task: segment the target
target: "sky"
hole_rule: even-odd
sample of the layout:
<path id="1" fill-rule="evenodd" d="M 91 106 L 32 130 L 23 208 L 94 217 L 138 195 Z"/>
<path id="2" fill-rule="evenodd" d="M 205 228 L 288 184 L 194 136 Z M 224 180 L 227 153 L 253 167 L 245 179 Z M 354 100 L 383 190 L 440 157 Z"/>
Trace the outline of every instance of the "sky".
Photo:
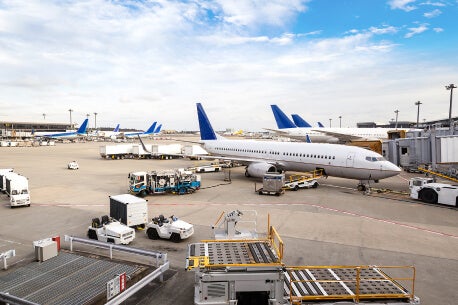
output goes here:
<path id="1" fill-rule="evenodd" d="M 357 122 L 388 123 L 399 109 L 398 121 L 416 121 L 417 109 L 415 102 L 420 101 L 420 121 L 448 118 L 451 93 L 444 86 L 458 83 L 458 0 L 228 0 L 145 1 L 61 0 L 30 0 L 18 1 L 0 0 L 0 121 L 69 122 L 71 108 L 73 122 L 80 123 L 90 114 L 90 128 L 95 126 L 93 113 L 97 113 L 97 126 L 146 129 L 155 121 L 162 123 L 163 129 L 198 130 L 196 102 L 202 103 L 214 128 L 220 131 L 228 128 L 256 131 L 276 127 L 270 106 L 275 103 L 287 114 L 297 113 L 314 126 L 319 121 L 337 128 L 340 115 L 343 127 L 355 127 Z M 452 114 L 458 117 L 458 100 Z"/>

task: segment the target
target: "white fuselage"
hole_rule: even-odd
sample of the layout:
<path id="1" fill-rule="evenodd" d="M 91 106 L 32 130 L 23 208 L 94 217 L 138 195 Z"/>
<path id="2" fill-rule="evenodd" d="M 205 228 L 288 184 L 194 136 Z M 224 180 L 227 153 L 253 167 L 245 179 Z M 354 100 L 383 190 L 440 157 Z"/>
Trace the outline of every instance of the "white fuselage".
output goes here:
<path id="1" fill-rule="evenodd" d="M 357 147 L 334 144 L 261 141 L 250 140 L 209 140 L 203 141 L 205 149 L 212 155 L 224 156 L 228 159 L 232 158 L 239 161 L 243 164 L 258 163 L 266 163 L 274 165 L 281 170 L 305 172 L 321 168 L 325 170 L 326 175 L 338 177 L 362 180 L 377 180 L 397 175 L 401 170 L 397 166 L 386 160 L 379 154 L 372 151 Z"/>
<path id="2" fill-rule="evenodd" d="M 326 132 L 340 134 L 343 136 L 348 135 L 348 136 L 357 137 L 363 140 L 381 140 L 388 139 L 388 131 L 393 130 L 392 128 L 324 128 L 313 128 L 300 127 L 296 128 L 289 128 L 281 129 L 282 132 L 285 132 L 293 138 L 301 137 L 305 138 L 307 134 L 312 142 L 331 143 L 336 143 L 340 141 L 339 137 L 328 134 Z"/>

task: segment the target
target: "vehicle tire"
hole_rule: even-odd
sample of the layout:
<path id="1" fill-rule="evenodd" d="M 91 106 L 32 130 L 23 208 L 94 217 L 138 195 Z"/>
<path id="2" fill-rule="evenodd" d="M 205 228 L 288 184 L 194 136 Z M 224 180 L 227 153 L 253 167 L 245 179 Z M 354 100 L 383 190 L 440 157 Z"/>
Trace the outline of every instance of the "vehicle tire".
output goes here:
<path id="1" fill-rule="evenodd" d="M 275 196 L 279 197 L 277 196 L 280 196 L 281 193 L 280 192 L 276 192 L 275 195 Z"/>
<path id="2" fill-rule="evenodd" d="M 294 191 L 298 191 L 299 190 L 299 186 L 297 185 L 295 185 L 293 189 Z"/>
<path id="3" fill-rule="evenodd" d="M 179 195 L 182 195 L 186 194 L 186 189 L 184 188 L 180 188 L 179 191 Z"/>
<path id="4" fill-rule="evenodd" d="M 423 202 L 430 203 L 432 204 L 437 203 L 438 198 L 438 194 L 432 189 L 426 188 L 427 189 L 423 189 L 420 194 L 420 198 Z"/>
<path id="5" fill-rule="evenodd" d="M 96 232 L 94 230 L 90 230 L 89 228 L 87 235 L 89 239 L 99 240 L 98 239 Z"/>
<path id="6" fill-rule="evenodd" d="M 144 197 L 147 196 L 147 191 L 146 190 L 142 190 L 140 193 L 140 197 Z"/>
<path id="7" fill-rule="evenodd" d="M 181 241 L 181 236 L 177 233 L 172 233 L 171 237 L 170 238 L 171 241 L 177 243 Z"/>
<path id="8" fill-rule="evenodd" d="M 365 191 L 366 189 L 365 185 L 361 184 L 357 186 L 357 190 L 360 191 Z"/>
<path id="9" fill-rule="evenodd" d="M 312 186 L 312 188 L 317 188 L 318 187 L 318 183 L 316 181 Z"/>
<path id="10" fill-rule="evenodd" d="M 215 172 L 219 172 L 219 168 L 215 168 Z"/>
<path id="11" fill-rule="evenodd" d="M 149 239 L 155 240 L 159 239 L 159 235 L 156 229 L 154 228 L 148 228 L 147 233 Z"/>

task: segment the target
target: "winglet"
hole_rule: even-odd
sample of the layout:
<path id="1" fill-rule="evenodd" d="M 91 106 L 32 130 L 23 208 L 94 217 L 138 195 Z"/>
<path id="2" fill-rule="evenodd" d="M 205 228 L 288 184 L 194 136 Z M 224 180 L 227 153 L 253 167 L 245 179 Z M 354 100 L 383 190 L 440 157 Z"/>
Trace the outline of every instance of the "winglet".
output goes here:
<path id="1" fill-rule="evenodd" d="M 155 131 L 157 122 L 154 122 L 147 131 L 142 134 L 150 134 L 154 132 Z"/>
<path id="2" fill-rule="evenodd" d="M 119 132 L 119 130 L 120 124 L 117 124 L 117 125 L 113 131 L 114 132 Z"/>
<path id="3" fill-rule="evenodd" d="M 78 134 L 86 134 L 86 131 L 88 123 L 88 119 L 89 118 L 85 119 L 81 126 L 78 128 L 77 133 Z"/>
<path id="4" fill-rule="evenodd" d="M 217 138 L 215 133 L 207 116 L 200 102 L 195 105 L 197 106 L 197 110 L 199 125 L 201 137 L 201 140 L 216 140 Z"/>
<path id="5" fill-rule="evenodd" d="M 297 114 L 291 114 L 292 118 L 296 126 L 301 127 L 306 127 L 308 128 L 313 127 L 301 117 Z"/>
<path id="6" fill-rule="evenodd" d="M 162 124 L 160 124 L 156 129 L 154 132 L 154 134 L 158 134 L 161 130 Z"/>
<path id="7" fill-rule="evenodd" d="M 320 128 L 326 127 L 320 122 L 318 122 L 318 127 L 322 127 Z"/>
<path id="8" fill-rule="evenodd" d="M 271 105 L 272 110 L 278 127 L 280 129 L 291 128 L 295 128 L 297 127 L 286 115 L 277 105 Z"/>

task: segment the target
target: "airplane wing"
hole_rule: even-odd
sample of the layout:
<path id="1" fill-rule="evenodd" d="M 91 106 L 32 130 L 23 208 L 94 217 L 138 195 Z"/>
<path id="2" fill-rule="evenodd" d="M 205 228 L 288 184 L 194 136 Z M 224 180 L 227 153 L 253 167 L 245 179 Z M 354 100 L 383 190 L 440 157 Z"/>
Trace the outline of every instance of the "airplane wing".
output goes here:
<path id="1" fill-rule="evenodd" d="M 329 136 L 332 136 L 339 139 L 340 142 L 348 142 L 358 140 L 368 140 L 368 139 L 363 137 L 346 134 L 341 133 L 333 131 L 327 131 L 319 129 L 313 129 L 313 131 L 319 132 L 325 134 Z"/>

